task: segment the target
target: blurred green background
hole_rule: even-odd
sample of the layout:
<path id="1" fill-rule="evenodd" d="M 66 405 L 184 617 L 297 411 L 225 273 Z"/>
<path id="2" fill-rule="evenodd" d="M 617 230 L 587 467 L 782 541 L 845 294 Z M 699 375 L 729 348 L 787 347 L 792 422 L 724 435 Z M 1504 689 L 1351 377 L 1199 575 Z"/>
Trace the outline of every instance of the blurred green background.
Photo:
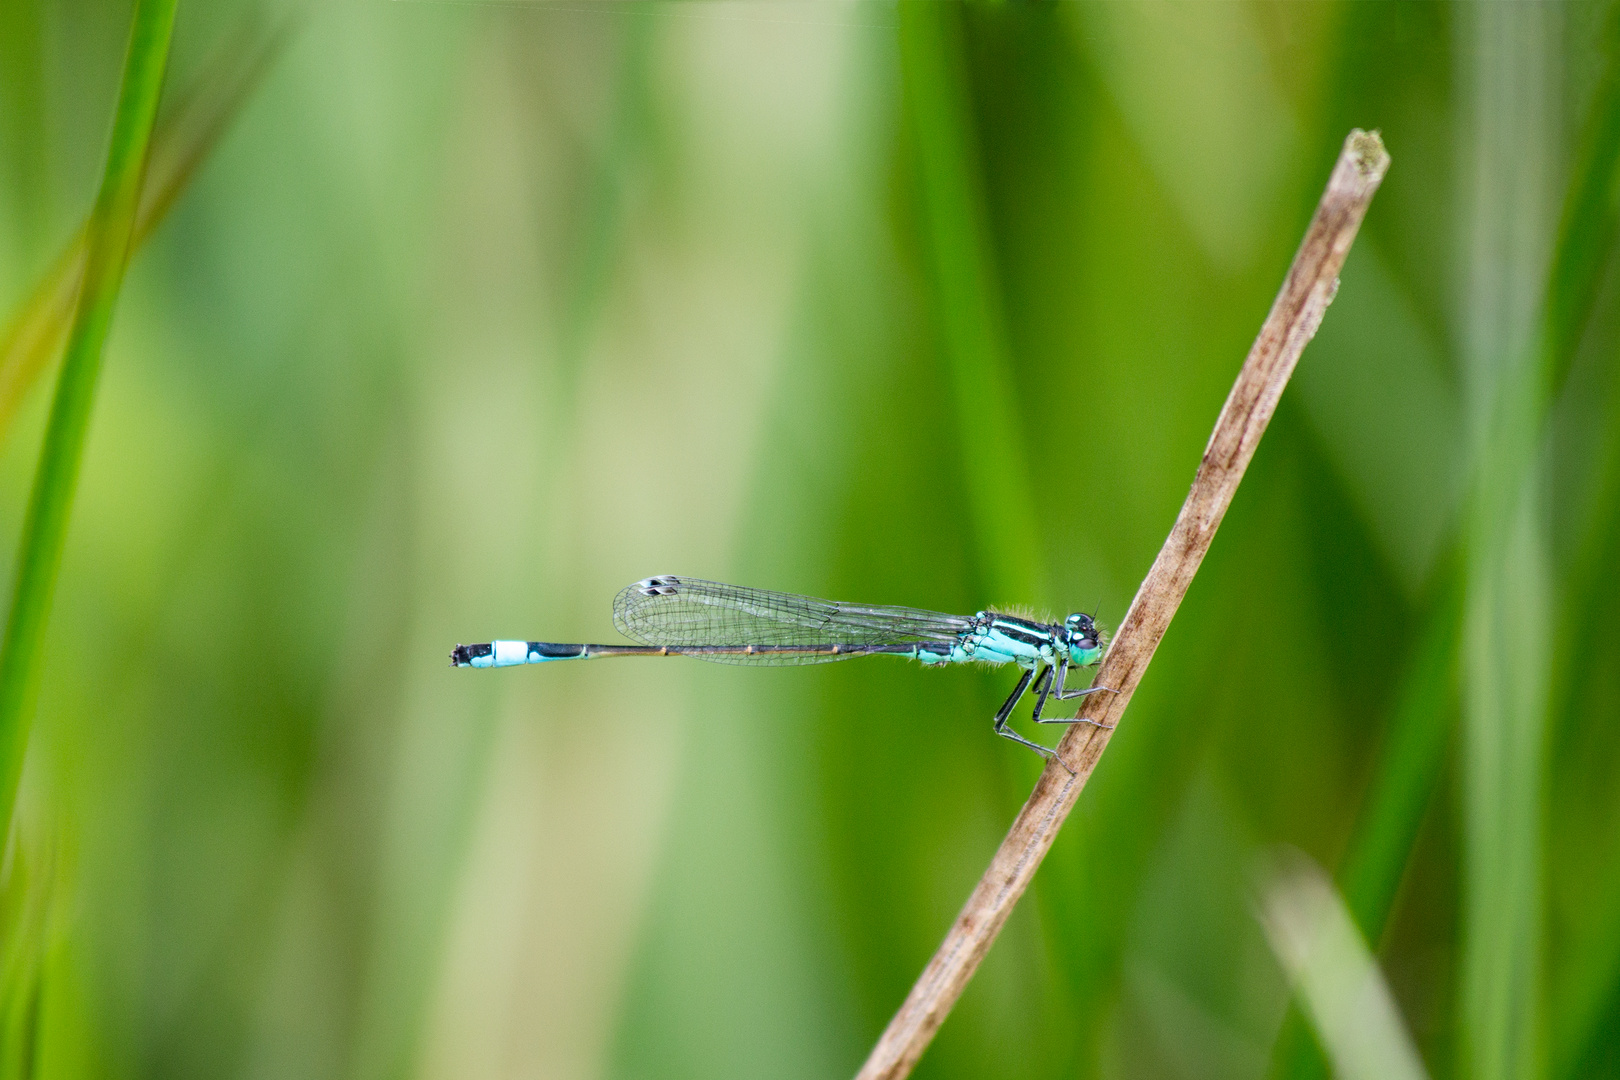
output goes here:
<path id="1" fill-rule="evenodd" d="M 286 12 L 182 1 L 165 93 L 230 125 L 132 263 L 117 312 L 49 632 L 23 786 L 0 874 L 0 1077 L 811 1078 L 851 1075 L 941 937 L 1030 787 L 1040 761 L 989 732 L 1008 674 L 877 662 L 767 671 L 680 662 L 452 671 L 449 647 L 499 637 L 613 641 L 609 601 L 626 582 L 669 571 L 820 595 L 965 612 L 1012 602 L 1117 624 L 1178 510 L 1212 424 L 1350 127 L 1380 128 L 1395 162 L 1224 528 L 1098 772 L 1025 899 L 916 1074 L 926 1078 L 1321 1076 L 1325 1064 L 1256 918 L 1256 867 L 1275 844 L 1294 845 L 1334 874 L 1433 1076 L 1620 1076 L 1620 397 L 1615 267 L 1620 45 L 1611 3 L 426 3 L 355 0 Z M 88 211 L 102 167 L 131 15 L 128 2 L 0 1 L 0 315 L 15 320 Z M 0 558 L 12 559 L 49 401 L 49 370 L 22 399 L 0 446 Z M 265 74 L 237 104 L 231 81 L 269 52 Z"/>

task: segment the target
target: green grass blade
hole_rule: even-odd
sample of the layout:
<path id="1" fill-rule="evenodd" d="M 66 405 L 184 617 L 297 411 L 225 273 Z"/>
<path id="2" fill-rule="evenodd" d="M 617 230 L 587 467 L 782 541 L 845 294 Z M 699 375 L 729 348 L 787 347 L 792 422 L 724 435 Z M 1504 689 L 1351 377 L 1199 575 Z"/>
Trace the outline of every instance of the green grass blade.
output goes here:
<path id="1" fill-rule="evenodd" d="M 1580 737 L 1578 721 L 1582 713 L 1603 723 L 1581 692 L 1606 679 L 1600 647 L 1613 607 L 1612 567 L 1620 539 L 1620 445 L 1620 385 L 1611 374 L 1608 406 L 1588 500 L 1562 586 L 1562 607 L 1554 653 L 1550 715 L 1555 760 L 1560 746 Z M 1598 297 L 1601 274 L 1611 260 L 1620 226 L 1620 23 L 1611 16 L 1605 49 L 1606 69 L 1597 91 L 1581 154 L 1581 214 L 1568 216 L 1560 239 L 1575 252 L 1561 253 L 1554 269 L 1554 287 L 1571 280 L 1568 291 L 1582 290 L 1560 305 L 1549 303 L 1549 337 L 1573 352 Z M 1593 924 L 1564 931 L 1578 936 L 1582 947 L 1568 950 L 1549 990 L 1549 1036 L 1554 1075 L 1573 1076 L 1610 1038 L 1614 1001 L 1620 990 L 1620 931 L 1609 914 L 1620 901 L 1620 864 L 1613 863 L 1605 873 L 1583 875 Z M 1551 352 L 1545 362 L 1555 377 L 1568 367 L 1571 357 Z"/>
<path id="2" fill-rule="evenodd" d="M 1620 64 L 1615 63 L 1620 44 L 1620 21 L 1611 16 L 1605 51 L 1606 65 L 1594 98 L 1565 206 L 1543 314 L 1545 386 L 1558 387 L 1568 372 L 1581 335 L 1591 316 L 1620 224 L 1620 187 Z"/>
<path id="3" fill-rule="evenodd" d="M 1400 682 L 1387 734 L 1378 756 L 1378 764 L 1338 875 L 1345 903 L 1360 933 L 1375 945 L 1382 937 L 1402 878 L 1441 772 L 1457 715 L 1456 684 L 1463 586 L 1453 558 L 1440 569 L 1441 584 L 1411 661 Z M 1320 1048 L 1312 1041 L 1297 1005 L 1291 1007 L 1273 1057 L 1278 1066 L 1272 1074 L 1299 1080 L 1328 1075 Z"/>
<path id="4" fill-rule="evenodd" d="M 1479 1075 L 1517 1075 L 1539 1059 L 1535 1015 L 1539 975 L 1539 738 L 1547 656 L 1524 640 L 1545 640 L 1535 629 L 1546 613 L 1546 558 L 1543 544 L 1522 510 L 1536 496 L 1526 463 L 1536 459 L 1550 399 L 1545 378 L 1567 373 L 1567 357 L 1591 304 L 1581 302 L 1603 262 L 1575 256 L 1568 247 L 1583 241 L 1601 204 L 1588 196 L 1612 175 L 1615 156 L 1592 152 L 1570 188 L 1563 235 L 1539 324 L 1522 317 L 1516 333 L 1496 336 L 1518 352 L 1476 356 L 1475 432 L 1481 434 L 1463 538 L 1447 561 L 1438 595 L 1397 702 L 1389 736 L 1340 874 L 1350 908 L 1364 933 L 1375 942 L 1386 924 L 1398 885 L 1444 763 L 1453 707 L 1450 690 L 1460 651 L 1472 659 L 1464 674 L 1468 861 L 1463 1002 L 1468 1057 Z M 1324 1074 L 1319 1052 L 1304 1035 L 1295 1012 L 1279 1045 L 1280 1074 L 1297 1078 Z M 1473 282 L 1477 318 L 1488 319 L 1495 307 L 1481 289 L 1503 282 Z M 1495 197 L 1503 198 L 1513 167 L 1493 158 Z M 1476 212 L 1502 221 L 1508 209 L 1481 205 Z M 1518 119 L 1510 113 L 1484 119 L 1499 126 Z M 1515 96 L 1498 94 L 1485 109 Z M 1512 672 L 1500 660 L 1515 656 Z"/>
<path id="5" fill-rule="evenodd" d="M 0 835 L 8 834 L 27 741 L 40 649 L 60 561 L 105 345 L 130 250 L 145 164 L 168 58 L 177 0 L 140 0 L 136 5 L 105 172 L 85 236 L 85 269 L 21 538 L 13 596 L 0 657 Z"/>
<path id="6" fill-rule="evenodd" d="M 956 442 L 960 446 L 982 581 L 992 598 L 1004 602 L 1028 602 L 1044 595 L 1045 576 L 1029 468 L 1021 448 L 999 292 L 978 176 L 976 142 L 966 86 L 959 8 L 950 4 L 908 3 L 899 5 L 901 56 L 907 110 L 914 132 L 925 252 L 938 334 L 948 365 L 959 426 Z"/>
<path id="7" fill-rule="evenodd" d="M 22 1080 L 36 1074 L 43 978 L 45 974 L 49 912 L 57 894 L 54 865 L 57 860 L 56 838 L 31 839 L 19 835 L 13 839 L 0 881 L 0 1080 Z"/>
<path id="8" fill-rule="evenodd" d="M 1543 969 L 1543 769 L 1550 662 L 1551 562 L 1542 519 L 1545 498 L 1539 473 L 1546 394 L 1537 320 L 1546 295 L 1545 256 L 1539 228 L 1552 169 L 1556 16 L 1545 9 L 1494 7 L 1472 10 L 1459 28 L 1457 45 L 1472 72 L 1474 163 L 1464 340 L 1476 468 L 1472 498 L 1464 519 L 1461 766 L 1463 855 L 1458 1013 L 1462 1070 L 1480 1080 L 1504 1080 L 1539 1075 L 1543 1059 L 1538 1014 Z"/>
<path id="9" fill-rule="evenodd" d="M 1278 852 L 1261 876 L 1258 914 L 1276 956 L 1308 1009 L 1315 1029 L 1334 1061 L 1334 1075 L 1352 1080 L 1426 1080 L 1427 1073 L 1387 983 L 1348 906 L 1316 864 L 1295 851 Z"/>
<path id="10" fill-rule="evenodd" d="M 1456 706 L 1452 699 L 1463 608 L 1460 543 L 1453 540 L 1437 597 L 1400 692 L 1367 798 L 1338 874 L 1348 904 L 1363 933 L 1375 943 L 1381 937 L 1423 816 L 1440 778 Z M 1533 414 L 1525 419 L 1528 440 L 1543 432 L 1550 403 L 1562 390 L 1576 349 L 1590 319 L 1620 228 L 1620 71 L 1612 44 L 1565 197 L 1558 246 L 1548 273 L 1538 347 L 1540 374 L 1534 389 Z M 1595 533 L 1582 547 L 1564 591 L 1570 599 L 1554 654 L 1560 669 L 1552 673 L 1554 688 L 1568 684 L 1562 670 L 1578 665 L 1583 631 L 1591 617 L 1582 606 L 1602 594 L 1591 586 L 1592 577 L 1607 570 L 1595 553 L 1608 548 Z M 1278 1045 L 1279 1075 L 1296 1079 L 1323 1075 L 1324 1064 L 1300 1024 L 1297 1012 L 1292 1012 Z M 1553 717 L 1562 711 L 1555 692 Z"/>
<path id="11" fill-rule="evenodd" d="M 1456 717 L 1456 673 L 1462 604 L 1461 581 L 1453 566 L 1442 567 L 1442 584 L 1400 688 L 1380 762 L 1339 875 L 1345 900 L 1361 932 L 1375 944 L 1382 936 L 1407 861 L 1445 759 L 1445 752 Z"/>
<path id="12" fill-rule="evenodd" d="M 1564 602 L 1551 692 L 1552 771 L 1562 779 L 1563 769 L 1580 760 L 1612 761 L 1615 743 L 1606 729 L 1612 727 L 1613 698 L 1603 685 L 1612 684 L 1616 636 L 1611 624 L 1620 596 L 1612 571 L 1620 552 L 1620 382 L 1613 376 L 1604 428 L 1607 433 L 1592 504 L 1597 509 L 1563 582 Z M 1578 785 L 1575 797 L 1566 796 L 1564 816 L 1553 822 L 1554 831 L 1578 813 L 1588 824 L 1577 839 L 1559 835 L 1558 846 L 1583 852 L 1578 866 L 1562 871 L 1566 881 L 1579 880 L 1578 896 L 1565 895 L 1558 937 L 1568 944 L 1551 973 L 1548 1011 L 1552 1074 L 1563 1078 L 1598 1074 L 1591 1064 L 1613 1050 L 1614 1017 L 1620 1008 L 1620 925 L 1612 915 L 1620 906 L 1620 853 L 1615 850 L 1615 832 L 1602 823 L 1613 812 L 1608 804 L 1594 813 L 1587 787 Z"/>
<path id="13" fill-rule="evenodd" d="M 564 379 L 562 395 L 572 402 L 593 332 L 598 329 L 603 308 L 606 304 L 625 229 L 633 170 L 646 155 L 653 121 L 652 108 L 653 17 L 651 8 L 637 6 L 627 13 L 622 40 L 622 53 L 615 90 L 616 99 L 606 145 L 591 171 L 589 192 L 582 221 L 570 292 L 558 331 L 559 367 Z"/>
<path id="14" fill-rule="evenodd" d="M 137 249 L 161 223 L 246 102 L 290 36 L 295 24 L 291 18 L 273 29 L 265 27 L 258 12 L 253 12 L 214 54 L 199 77 L 170 105 L 154 137 L 134 227 L 132 250 Z M 87 225 L 78 230 L 0 335 L 0 441 L 4 440 L 17 410 L 54 356 L 71 319 L 85 263 Z"/>

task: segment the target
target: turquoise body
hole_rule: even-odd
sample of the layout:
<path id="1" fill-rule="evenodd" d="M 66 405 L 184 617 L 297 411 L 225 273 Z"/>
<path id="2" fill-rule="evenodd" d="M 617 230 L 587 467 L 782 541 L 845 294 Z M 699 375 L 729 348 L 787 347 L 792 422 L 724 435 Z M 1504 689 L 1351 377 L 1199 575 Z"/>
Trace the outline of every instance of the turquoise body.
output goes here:
<path id="1" fill-rule="evenodd" d="M 1013 664 L 1028 669 L 1067 662 L 1069 666 L 1084 667 L 1094 663 L 1101 655 L 1101 644 L 1094 637 L 1088 638 L 1090 648 L 1080 648 L 1072 644 L 1066 627 L 1049 625 L 992 612 L 980 612 L 975 617 L 976 628 L 966 632 L 948 652 L 916 652 L 915 658 L 927 665 L 978 663 L 997 665 Z M 1079 625 L 1080 616 L 1070 616 L 1069 625 Z"/>

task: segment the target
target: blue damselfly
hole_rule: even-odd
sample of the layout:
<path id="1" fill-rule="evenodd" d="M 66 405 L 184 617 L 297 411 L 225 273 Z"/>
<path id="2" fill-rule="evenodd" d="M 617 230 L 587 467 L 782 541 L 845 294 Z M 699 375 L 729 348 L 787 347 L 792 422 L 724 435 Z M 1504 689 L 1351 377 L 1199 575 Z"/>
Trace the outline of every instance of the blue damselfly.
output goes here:
<path id="1" fill-rule="evenodd" d="M 589 658 L 628 656 L 690 656 L 723 664 L 792 665 L 827 662 L 862 656 L 889 655 L 915 659 L 928 666 L 975 663 L 1021 667 L 1019 680 L 994 717 L 995 732 L 1056 761 L 1053 751 L 1020 735 L 1006 725 L 1013 708 L 1033 683 L 1037 696 L 1031 719 L 1040 724 L 1094 723 L 1080 718 L 1048 718 L 1041 715 L 1048 699 L 1069 700 L 1102 688 L 1066 688 L 1067 670 L 1097 664 L 1105 645 L 1091 616 L 1078 612 L 1057 624 L 989 610 L 963 617 L 903 607 L 843 603 L 676 576 L 659 576 L 640 581 L 620 591 L 613 604 L 616 629 L 640 645 L 572 644 L 531 641 L 501 641 L 457 646 L 450 655 L 453 666 L 487 668 Z"/>

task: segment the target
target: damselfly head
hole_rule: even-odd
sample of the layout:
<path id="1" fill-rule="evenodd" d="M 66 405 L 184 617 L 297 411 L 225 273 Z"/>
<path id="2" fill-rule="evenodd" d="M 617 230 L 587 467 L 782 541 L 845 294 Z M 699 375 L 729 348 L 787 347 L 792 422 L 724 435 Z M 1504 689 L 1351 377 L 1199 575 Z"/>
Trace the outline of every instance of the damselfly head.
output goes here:
<path id="1" fill-rule="evenodd" d="M 1099 649 L 1100 635 L 1091 616 L 1084 613 L 1074 613 L 1069 616 L 1065 622 L 1067 641 L 1072 656 L 1077 662 L 1090 663 L 1089 659 L 1081 659 L 1088 654 L 1093 654 Z"/>

